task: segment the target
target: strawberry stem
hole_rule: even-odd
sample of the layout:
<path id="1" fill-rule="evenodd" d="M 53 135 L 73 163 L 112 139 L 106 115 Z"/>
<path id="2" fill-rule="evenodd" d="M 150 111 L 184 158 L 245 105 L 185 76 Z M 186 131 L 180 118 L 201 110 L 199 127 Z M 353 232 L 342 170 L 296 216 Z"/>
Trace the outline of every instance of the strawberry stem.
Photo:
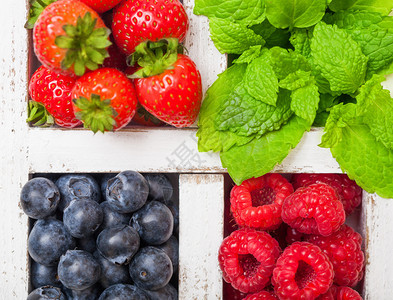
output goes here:
<path id="1" fill-rule="evenodd" d="M 37 127 L 48 127 L 53 126 L 55 122 L 53 117 L 47 110 L 43 104 L 32 100 L 31 99 L 28 103 L 28 117 L 25 121 L 31 123 L 32 126 Z"/>
<path id="2" fill-rule="evenodd" d="M 100 96 L 96 94 L 92 94 L 90 99 L 83 97 L 79 97 L 79 99 L 74 99 L 73 101 L 76 106 L 81 110 L 77 112 L 76 111 L 75 116 L 84 123 L 84 127 L 90 129 L 95 133 L 98 131 L 104 132 L 107 131 L 112 131 L 116 123 L 115 119 L 116 113 L 114 109 L 112 108 L 110 99 L 101 100 Z"/>

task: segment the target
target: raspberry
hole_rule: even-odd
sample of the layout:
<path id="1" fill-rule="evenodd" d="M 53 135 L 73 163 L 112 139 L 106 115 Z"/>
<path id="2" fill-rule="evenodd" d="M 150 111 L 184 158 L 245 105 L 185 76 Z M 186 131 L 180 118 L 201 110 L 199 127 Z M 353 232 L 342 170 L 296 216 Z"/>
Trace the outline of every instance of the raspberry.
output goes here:
<path id="1" fill-rule="evenodd" d="M 282 218 L 285 223 L 302 233 L 311 234 L 320 234 L 326 236 L 331 234 L 337 230 L 345 222 L 345 212 L 342 204 L 339 199 L 335 190 L 327 184 L 319 183 L 317 184 L 313 184 L 307 187 L 299 188 L 292 194 L 285 199 L 282 208 Z"/>
<path id="2" fill-rule="evenodd" d="M 224 281 L 223 282 L 223 299 L 228 300 L 240 300 L 244 299 L 247 295 L 233 288 L 231 284 Z"/>
<path id="3" fill-rule="evenodd" d="M 236 289 L 244 293 L 253 293 L 261 290 L 269 283 L 275 263 L 281 251 L 277 241 L 271 237 L 268 233 L 248 228 L 244 228 L 235 231 L 229 236 L 224 239 L 220 247 L 218 256 L 220 267 L 223 273 L 224 280 L 232 285 Z"/>
<path id="4" fill-rule="evenodd" d="M 292 181 L 295 190 L 300 187 L 304 187 L 316 183 L 325 183 L 335 188 L 337 192 L 344 207 L 346 214 L 348 215 L 352 213 L 354 209 L 360 205 L 362 200 L 362 189 L 357 185 L 355 181 L 349 179 L 349 177 L 345 174 L 297 174 L 293 176 Z"/>
<path id="5" fill-rule="evenodd" d="M 328 291 L 328 292 L 318 297 L 317 300 L 362 300 L 362 298 L 358 292 L 354 290 L 349 287 L 332 285 L 332 286 Z"/>
<path id="6" fill-rule="evenodd" d="M 304 241 L 306 236 L 307 236 L 306 234 L 302 233 L 295 229 L 291 227 L 287 227 L 286 235 L 285 239 L 288 245 L 298 241 Z"/>
<path id="7" fill-rule="evenodd" d="M 361 249 L 362 239 L 359 233 L 355 232 L 352 228 L 344 224 L 338 231 L 329 236 L 325 237 L 314 235 L 306 237 L 306 240 L 320 247 L 324 253 L 328 256 L 333 265 L 335 274 L 334 281 L 336 284 L 344 286 L 354 286 L 363 278 L 364 255 Z"/>
<path id="8" fill-rule="evenodd" d="M 304 299 L 314 299 L 318 296 L 327 292 L 333 281 L 334 272 L 333 267 L 326 254 L 317 246 L 307 242 L 296 242 L 287 247 L 277 261 L 276 267 L 274 268 L 272 282 L 275 287 L 276 295 L 281 299 L 293 300 Z"/>
<path id="9" fill-rule="evenodd" d="M 282 223 L 281 214 L 281 209 L 283 200 L 293 192 L 293 187 L 284 177 L 279 174 L 267 174 L 257 178 L 252 178 L 244 181 L 241 185 L 233 187 L 231 191 L 231 210 L 236 222 L 240 225 L 264 230 L 277 228 Z"/>
<path id="10" fill-rule="evenodd" d="M 266 291 L 262 291 L 256 293 L 247 295 L 243 300 L 278 300 L 278 297 L 272 292 Z"/>

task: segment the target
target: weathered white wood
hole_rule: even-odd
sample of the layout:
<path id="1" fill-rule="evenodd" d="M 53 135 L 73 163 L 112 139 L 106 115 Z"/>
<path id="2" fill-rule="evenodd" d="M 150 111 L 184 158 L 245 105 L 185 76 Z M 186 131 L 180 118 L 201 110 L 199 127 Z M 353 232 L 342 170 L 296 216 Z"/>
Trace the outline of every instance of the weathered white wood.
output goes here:
<path id="1" fill-rule="evenodd" d="M 393 281 L 393 272 L 392 274 L 393 258 L 392 252 L 393 244 L 393 220 L 392 216 L 393 208 L 393 200 L 382 198 L 375 194 L 364 193 L 363 202 L 363 217 L 365 244 L 365 251 L 366 263 L 364 285 L 364 299 L 370 300 L 387 299 L 392 299 Z"/>
<path id="2" fill-rule="evenodd" d="M 224 176 L 219 174 L 192 174 L 182 174 L 179 179 L 179 210 L 180 214 L 179 225 L 181 223 L 179 235 L 179 299 L 211 300 L 222 299 L 222 279 L 217 257 L 218 257 L 218 250 L 222 241 L 223 235 L 224 187 Z"/>
<path id="3" fill-rule="evenodd" d="M 0 11 L 0 18 L 2 24 L 0 28 L 0 38 L 1 42 L 0 53 L 0 163 L 0 200 L 1 204 L 0 215 L 0 299 L 4 300 L 17 299 L 26 299 L 28 284 L 27 238 L 28 220 L 22 212 L 18 205 L 20 192 L 22 185 L 28 178 L 28 166 L 26 158 L 27 150 L 26 138 L 27 128 L 25 121 L 27 93 L 27 36 L 26 31 L 23 27 L 26 14 L 26 5 L 24 1 L 6 1 Z"/>

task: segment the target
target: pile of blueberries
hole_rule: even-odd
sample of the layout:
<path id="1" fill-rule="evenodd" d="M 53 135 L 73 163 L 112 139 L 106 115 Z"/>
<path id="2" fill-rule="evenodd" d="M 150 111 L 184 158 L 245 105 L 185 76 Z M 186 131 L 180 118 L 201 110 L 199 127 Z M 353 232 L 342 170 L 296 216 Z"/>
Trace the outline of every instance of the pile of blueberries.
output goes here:
<path id="1" fill-rule="evenodd" d="M 88 174 L 65 174 L 54 178 L 50 176 L 37 176 L 27 182 L 22 188 L 20 202 L 24 211 L 31 219 L 32 227 L 28 240 L 28 251 L 31 258 L 31 284 L 34 290 L 28 295 L 27 300 L 56 299 L 67 300 L 102 300 L 115 299 L 119 300 L 150 299 L 178 299 L 177 289 L 179 252 L 178 248 L 179 210 L 172 183 L 165 174 L 143 174 L 133 171 L 125 171 L 117 174 L 102 174 L 93 176 Z"/>

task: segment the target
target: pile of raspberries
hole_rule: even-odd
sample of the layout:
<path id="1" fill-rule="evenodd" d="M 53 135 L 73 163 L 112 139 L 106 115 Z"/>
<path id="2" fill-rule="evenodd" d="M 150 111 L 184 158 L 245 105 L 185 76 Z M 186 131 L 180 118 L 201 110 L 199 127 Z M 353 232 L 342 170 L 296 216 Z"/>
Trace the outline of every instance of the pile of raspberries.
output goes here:
<path id="1" fill-rule="evenodd" d="M 364 276 L 364 254 L 362 250 L 362 239 L 360 234 L 344 223 L 347 217 L 362 203 L 362 189 L 345 174 L 294 174 L 289 182 L 283 175 L 273 173 L 244 181 L 241 185 L 233 187 L 230 194 L 230 211 L 236 223 L 233 227 L 229 221 L 225 229 L 229 234 L 222 242 L 219 252 L 219 262 L 224 280 L 224 299 L 244 299 L 249 300 L 270 299 L 341 300 L 346 299 L 357 300 L 362 298 L 355 288 Z"/>

